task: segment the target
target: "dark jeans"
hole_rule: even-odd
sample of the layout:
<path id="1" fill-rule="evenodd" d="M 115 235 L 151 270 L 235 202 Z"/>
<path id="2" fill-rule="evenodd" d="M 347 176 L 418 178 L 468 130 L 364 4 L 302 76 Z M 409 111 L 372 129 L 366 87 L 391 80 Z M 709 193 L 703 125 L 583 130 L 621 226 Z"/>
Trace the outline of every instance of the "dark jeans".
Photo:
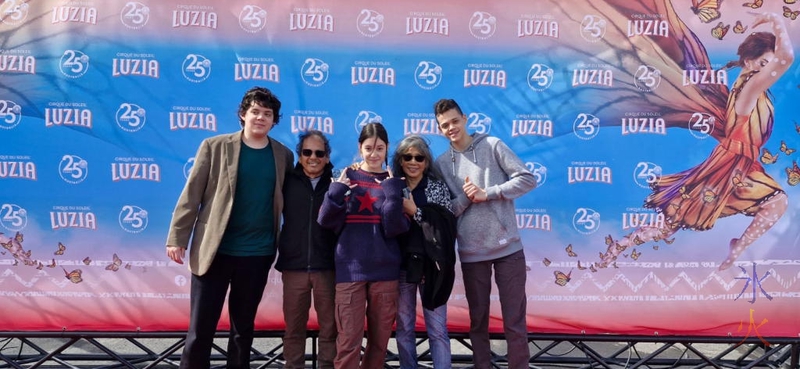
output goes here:
<path id="1" fill-rule="evenodd" d="M 526 279 L 525 259 L 524 252 L 521 250 L 508 256 L 488 261 L 461 264 L 465 290 L 469 308 L 470 322 L 470 340 L 473 347 L 473 361 L 476 369 L 487 369 L 491 367 L 491 358 L 489 329 L 491 283 L 492 269 L 494 269 L 496 283 L 500 300 L 504 332 L 507 343 L 507 349 L 508 369 L 528 368 L 530 353 L 527 339 L 526 308 L 527 302 L 525 289 Z"/>
<path id="2" fill-rule="evenodd" d="M 253 340 L 255 316 L 267 282 L 269 270 L 276 256 L 239 257 L 217 254 L 208 271 L 203 276 L 192 275 L 190 297 L 190 323 L 179 368 L 188 369 L 200 369 L 209 368 L 212 344 L 229 286 L 228 304 L 230 320 L 230 336 L 227 349 L 227 368 L 249 368 L 250 353 Z"/>

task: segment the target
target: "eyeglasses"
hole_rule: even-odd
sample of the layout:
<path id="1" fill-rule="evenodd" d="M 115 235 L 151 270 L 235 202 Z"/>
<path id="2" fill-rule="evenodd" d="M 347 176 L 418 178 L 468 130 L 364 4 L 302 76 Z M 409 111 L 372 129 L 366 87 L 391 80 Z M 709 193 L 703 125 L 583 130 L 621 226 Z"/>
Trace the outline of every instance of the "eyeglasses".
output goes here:
<path id="1" fill-rule="evenodd" d="M 312 153 L 318 158 L 324 158 L 326 155 L 325 151 L 321 150 L 301 149 L 301 154 L 306 157 L 311 157 Z"/>
<path id="2" fill-rule="evenodd" d="M 421 155 L 414 155 L 406 154 L 401 156 L 405 162 L 408 162 L 412 160 L 413 158 L 416 162 L 420 162 L 420 163 L 425 161 L 425 156 Z"/>

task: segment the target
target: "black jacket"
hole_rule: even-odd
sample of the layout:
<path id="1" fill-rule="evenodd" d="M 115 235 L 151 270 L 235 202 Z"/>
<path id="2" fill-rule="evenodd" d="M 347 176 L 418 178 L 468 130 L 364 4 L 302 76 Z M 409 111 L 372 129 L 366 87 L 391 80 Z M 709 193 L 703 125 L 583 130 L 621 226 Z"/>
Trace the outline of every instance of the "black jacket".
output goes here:
<path id="1" fill-rule="evenodd" d="M 421 299 L 423 307 L 430 310 L 447 303 L 453 287 L 455 276 L 455 266 L 456 218 L 449 210 L 439 205 L 430 203 L 420 206 L 423 221 L 418 224 L 413 221 L 411 229 L 405 236 L 400 238 L 401 246 L 404 252 L 404 268 L 406 272 L 406 281 L 414 283 L 421 277 L 425 278 L 422 286 Z"/>
<path id="2" fill-rule="evenodd" d="M 327 165 L 316 187 L 312 188 L 310 179 L 304 174 L 302 166 L 298 163 L 292 171 L 288 173 L 284 181 L 283 190 L 284 203 L 283 212 L 284 217 L 278 249 L 278 255 L 275 268 L 280 271 L 311 271 L 334 270 L 334 254 L 337 237 L 334 232 L 323 228 L 317 223 L 319 210 L 332 179 L 332 164 Z"/>

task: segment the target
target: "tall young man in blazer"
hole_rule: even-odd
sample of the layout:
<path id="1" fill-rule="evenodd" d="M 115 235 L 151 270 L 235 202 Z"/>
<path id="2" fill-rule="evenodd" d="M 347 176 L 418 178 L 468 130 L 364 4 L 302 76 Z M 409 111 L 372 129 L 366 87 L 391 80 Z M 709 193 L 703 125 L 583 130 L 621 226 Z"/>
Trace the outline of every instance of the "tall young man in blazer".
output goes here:
<path id="1" fill-rule="evenodd" d="M 268 279 L 269 269 L 275 259 L 281 212 L 283 207 L 282 186 L 285 174 L 294 161 L 292 152 L 267 134 L 279 122 L 281 102 L 269 89 L 255 87 L 246 92 L 241 102 L 238 113 L 242 131 L 220 135 L 203 140 L 197 152 L 194 165 L 174 210 L 167 241 L 166 254 L 177 263 L 182 264 L 186 251 L 189 247 L 189 269 L 192 273 L 190 295 L 190 317 L 189 328 L 180 364 L 181 368 L 208 368 L 214 335 L 229 287 L 228 303 L 231 329 L 227 352 L 227 368 L 249 368 L 250 352 L 253 340 L 255 315 Z"/>

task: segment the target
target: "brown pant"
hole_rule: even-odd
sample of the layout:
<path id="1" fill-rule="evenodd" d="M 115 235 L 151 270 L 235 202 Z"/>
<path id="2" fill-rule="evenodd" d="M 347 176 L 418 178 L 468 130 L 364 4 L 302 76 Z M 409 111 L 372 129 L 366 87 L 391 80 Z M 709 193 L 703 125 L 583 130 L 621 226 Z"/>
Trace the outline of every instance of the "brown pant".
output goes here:
<path id="1" fill-rule="evenodd" d="M 283 313 L 286 327 L 283 339 L 284 345 L 283 351 L 285 362 L 284 369 L 300 369 L 305 368 L 305 355 L 308 317 L 313 295 L 313 300 L 319 326 L 319 336 L 318 367 L 324 369 L 332 369 L 334 359 L 336 355 L 336 336 L 337 332 L 334 315 L 335 273 L 331 271 L 308 272 L 302 271 L 286 271 L 282 272 L 283 292 Z"/>
<path id="2" fill-rule="evenodd" d="M 335 365 L 336 369 L 358 369 L 361 345 L 364 336 L 365 316 L 367 321 L 367 342 L 363 359 L 361 361 L 360 369 L 378 369 L 383 367 L 388 345 L 397 311 L 398 287 L 398 281 L 336 283 L 336 323 L 338 331 Z"/>

